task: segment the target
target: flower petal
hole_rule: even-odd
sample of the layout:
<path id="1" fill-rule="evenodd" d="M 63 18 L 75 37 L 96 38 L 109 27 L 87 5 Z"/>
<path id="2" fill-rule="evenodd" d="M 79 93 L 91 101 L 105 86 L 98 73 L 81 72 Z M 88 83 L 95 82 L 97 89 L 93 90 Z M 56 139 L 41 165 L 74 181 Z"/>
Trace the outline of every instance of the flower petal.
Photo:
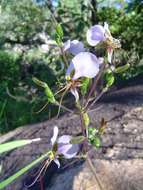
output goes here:
<path id="1" fill-rule="evenodd" d="M 70 64 L 73 64 L 75 71 L 75 73 L 73 77 L 73 80 L 75 80 L 81 77 L 83 77 L 94 78 L 97 74 L 99 71 L 99 61 L 97 57 L 93 54 L 88 52 L 82 52 L 77 55 L 72 59 L 72 63 Z"/>
<path id="2" fill-rule="evenodd" d="M 70 47 L 70 45 L 71 41 L 69 40 L 64 43 L 63 51 L 67 51 Z"/>
<path id="3" fill-rule="evenodd" d="M 62 135 L 62 136 L 58 138 L 57 142 L 59 143 L 57 144 L 66 144 L 70 143 L 70 141 L 72 137 L 69 135 Z"/>
<path id="4" fill-rule="evenodd" d="M 79 150 L 79 145 L 77 144 L 73 144 L 75 145 L 70 144 L 70 141 L 72 137 L 68 135 L 64 135 L 58 138 L 58 153 L 64 155 L 64 157 L 68 159 L 72 158 L 77 154 Z"/>
<path id="5" fill-rule="evenodd" d="M 112 48 L 108 48 L 107 50 L 108 52 L 108 62 L 111 63 L 112 61 L 113 49 Z"/>
<path id="6" fill-rule="evenodd" d="M 98 59 L 99 65 L 102 65 L 104 61 L 104 58 L 100 57 Z"/>
<path id="7" fill-rule="evenodd" d="M 69 159 L 74 157 L 74 155 L 75 157 L 79 150 L 79 145 L 77 144 L 71 145 L 73 144 L 68 144 L 66 145 L 60 145 L 62 146 L 59 145 L 58 149 L 58 153 L 64 155 L 65 158 Z"/>
<path id="8" fill-rule="evenodd" d="M 74 66 L 72 62 L 71 62 L 68 68 L 67 67 L 66 76 L 68 78 L 73 70 L 74 70 Z"/>
<path id="9" fill-rule="evenodd" d="M 70 90 L 73 95 L 74 95 L 76 101 L 77 103 L 79 99 L 79 95 L 78 92 L 76 88 L 71 88 L 71 90 Z"/>
<path id="10" fill-rule="evenodd" d="M 85 50 L 83 43 L 77 40 L 73 40 L 73 41 L 68 40 L 68 41 L 64 43 L 64 51 L 68 51 L 74 55 L 76 55 L 81 52 L 84 52 Z"/>
<path id="11" fill-rule="evenodd" d="M 105 38 L 111 38 L 112 37 L 110 32 L 108 23 L 106 21 L 104 24 L 105 36 Z"/>
<path id="12" fill-rule="evenodd" d="M 92 26 L 87 32 L 86 38 L 87 36 L 87 42 L 90 44 L 88 45 L 95 46 L 100 42 L 105 40 L 104 34 L 105 32 L 104 28 L 100 25 L 94 25 L 96 26 Z"/>
<path id="13" fill-rule="evenodd" d="M 58 135 L 58 127 L 56 125 L 53 130 L 53 138 L 52 136 L 51 141 L 52 147 L 54 145 L 57 139 Z"/>
<path id="14" fill-rule="evenodd" d="M 59 160 L 55 158 L 53 161 L 57 164 L 58 168 L 60 168 L 60 164 Z"/>

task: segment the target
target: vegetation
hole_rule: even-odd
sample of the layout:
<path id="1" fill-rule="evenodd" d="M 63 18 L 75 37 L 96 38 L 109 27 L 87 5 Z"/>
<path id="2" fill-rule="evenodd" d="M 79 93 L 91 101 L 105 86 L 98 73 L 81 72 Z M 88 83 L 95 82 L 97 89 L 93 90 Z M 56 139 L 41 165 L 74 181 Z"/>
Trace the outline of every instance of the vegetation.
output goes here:
<path id="1" fill-rule="evenodd" d="M 50 1 L 32 1 L 26 0 L 18 1 L 14 0 L 13 2 L 7 1 L 0 1 L 1 5 L 0 46 L 1 83 L 0 90 L 0 132 L 3 133 L 13 129 L 24 124 L 35 122 L 49 118 L 57 112 L 59 117 L 61 109 L 79 115 L 80 120 L 81 134 L 75 137 L 68 135 L 58 136 L 59 131 L 57 126 L 53 126 L 53 135 L 51 138 L 51 146 L 50 150 L 14 174 L 0 182 L 0 189 L 4 188 L 20 176 L 40 162 L 46 159 L 45 163 L 39 171 L 37 176 L 29 187 L 33 186 L 40 178 L 44 170 L 54 161 L 59 169 L 60 167 L 60 158 L 70 159 L 76 157 L 82 158 L 86 159 L 92 169 L 93 167 L 88 152 L 89 148 L 99 148 L 101 144 L 101 137 L 107 126 L 106 118 L 102 118 L 98 126 L 91 126 L 92 122 L 88 112 L 100 98 L 106 92 L 114 85 L 122 81 L 133 77 L 143 72 L 142 44 L 140 43 L 142 35 L 142 3 L 139 1 L 130 2 L 118 1 L 99 1 L 93 0 L 89 1 L 83 0 L 73 0 L 75 1 L 63 0 L 59 1 L 57 6 Z M 41 138 L 29 140 L 19 140 L 6 143 L 0 145 L 0 154 L 11 150 L 20 147 L 42 140 Z M 69 100 L 69 96 L 72 97 L 75 110 L 66 105 L 64 99 Z M 0 162 L 0 172 L 3 172 L 3 166 Z M 47 111 L 43 112 L 41 111 L 48 105 Z M 35 86 L 39 86 L 39 91 Z M 35 111 L 38 107 L 40 111 Z M 41 104 L 45 104 L 42 108 Z"/>
<path id="2" fill-rule="evenodd" d="M 54 41 L 55 37 L 55 27 L 50 13 L 53 12 L 58 22 L 61 23 L 64 31 L 64 42 L 68 39 L 70 33 L 70 38 L 82 40 L 86 43 L 85 34 L 89 26 L 99 23 L 103 24 L 105 21 L 109 23 L 112 34 L 120 39 L 122 44 L 122 49 L 115 52 L 114 55 L 114 62 L 117 65 L 122 65 L 129 63 L 132 67 L 125 73 L 116 75 L 116 82 L 136 76 L 143 72 L 143 59 L 142 55 L 143 49 L 142 36 L 143 30 L 142 26 L 143 18 L 143 5 L 140 0 L 129 1 L 117 0 L 97 1 L 93 0 L 89 1 L 85 0 L 73 0 L 75 1 L 65 0 L 55 1 L 56 5 L 50 1 L 23 0 L 19 1 L 15 0 L 11 1 L 5 0 L 1 0 L 0 3 L 0 49 L 0 81 L 0 133 L 4 133 L 19 126 L 42 121 L 48 119 L 56 113 L 56 110 L 53 110 L 49 105 L 43 112 L 35 113 L 42 108 L 40 106 L 45 104 L 46 97 L 42 93 L 40 88 L 38 91 L 32 80 L 32 76 L 35 76 L 42 80 L 47 82 L 50 87 L 54 88 L 55 84 L 58 83 L 58 79 L 64 77 L 62 69 L 62 60 Z"/>

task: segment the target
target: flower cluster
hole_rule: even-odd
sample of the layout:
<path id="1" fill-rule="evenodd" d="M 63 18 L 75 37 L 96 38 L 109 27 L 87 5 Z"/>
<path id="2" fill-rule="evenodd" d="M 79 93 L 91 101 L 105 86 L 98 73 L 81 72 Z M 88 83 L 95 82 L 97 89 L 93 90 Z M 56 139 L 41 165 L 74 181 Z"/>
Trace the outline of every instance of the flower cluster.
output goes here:
<path id="1" fill-rule="evenodd" d="M 93 78 L 98 74 L 100 69 L 100 65 L 103 64 L 104 59 L 100 57 L 98 57 L 94 54 L 89 52 L 84 48 L 84 44 L 81 42 L 77 40 L 73 40 L 73 41 L 68 40 L 68 41 L 64 43 L 63 51 L 71 53 L 74 56 L 69 65 L 66 72 L 66 78 L 69 80 L 75 81 L 80 78 L 82 77 Z M 93 26 L 88 30 L 86 35 L 87 39 L 87 43 L 88 42 L 90 46 L 96 46 L 100 44 L 104 45 L 107 50 L 108 54 L 108 62 L 111 63 L 112 59 L 113 50 L 117 48 L 120 48 L 120 41 L 112 37 L 107 23 L 105 23 L 104 26 L 98 25 Z M 75 97 L 76 101 L 80 100 L 79 99 L 79 95 L 77 90 L 75 86 L 72 85 L 71 90 L 70 88 L 71 92 Z"/>

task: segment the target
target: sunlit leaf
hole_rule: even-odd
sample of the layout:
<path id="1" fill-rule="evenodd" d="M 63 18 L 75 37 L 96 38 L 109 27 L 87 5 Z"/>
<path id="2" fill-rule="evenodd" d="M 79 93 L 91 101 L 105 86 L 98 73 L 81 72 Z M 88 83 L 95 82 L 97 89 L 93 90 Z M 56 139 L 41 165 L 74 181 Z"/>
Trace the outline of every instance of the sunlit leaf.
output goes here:
<path id="1" fill-rule="evenodd" d="M 33 142 L 36 142 L 40 140 L 40 138 L 36 138 L 38 139 L 26 140 L 18 140 L 6 143 L 0 144 L 0 154 L 2 154 L 3 153 L 11 150 L 25 145 L 30 144 Z"/>
<path id="2" fill-rule="evenodd" d="M 82 80 L 81 91 L 82 95 L 85 95 L 87 92 L 88 88 L 90 84 L 91 79 L 87 78 L 85 78 Z"/>
<path id="3" fill-rule="evenodd" d="M 53 93 L 49 87 L 48 88 L 48 84 L 47 87 L 45 89 L 45 93 L 47 97 L 49 102 L 52 103 L 56 103 L 56 101 Z"/>
<path id="4" fill-rule="evenodd" d="M 94 147 L 99 148 L 101 146 L 101 142 L 99 137 L 95 137 L 93 143 L 92 142 L 93 146 L 96 146 Z"/>
<path id="5" fill-rule="evenodd" d="M 112 71 L 110 70 L 108 70 L 105 74 L 106 86 L 108 87 L 112 86 L 115 80 L 115 78 Z"/>
<path id="6" fill-rule="evenodd" d="M 61 38 L 62 38 L 64 34 L 63 31 L 61 24 L 57 24 L 56 29 L 56 34 Z"/>
<path id="7" fill-rule="evenodd" d="M 39 86 L 43 87 L 44 89 L 45 94 L 47 97 L 49 102 L 52 103 L 56 103 L 56 101 L 53 93 L 49 87 L 48 84 L 40 80 L 35 77 L 32 78 L 32 79 L 34 83 L 38 85 Z"/>

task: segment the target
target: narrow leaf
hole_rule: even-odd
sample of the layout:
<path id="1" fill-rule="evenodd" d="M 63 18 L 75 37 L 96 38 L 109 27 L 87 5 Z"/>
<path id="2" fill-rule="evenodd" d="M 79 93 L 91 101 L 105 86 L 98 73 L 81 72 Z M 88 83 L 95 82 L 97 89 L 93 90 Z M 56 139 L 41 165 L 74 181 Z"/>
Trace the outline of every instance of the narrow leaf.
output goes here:
<path id="1" fill-rule="evenodd" d="M 47 153 L 42 155 L 42 156 L 35 160 L 25 167 L 20 170 L 16 173 L 5 180 L 1 182 L 0 183 L 0 189 L 3 189 L 4 188 L 16 179 L 22 175 L 30 169 L 35 165 L 47 157 L 48 157 L 51 151 L 47 152 Z"/>
<path id="2" fill-rule="evenodd" d="M 34 83 L 38 85 L 39 86 L 43 87 L 45 89 L 45 93 L 47 97 L 49 102 L 52 103 L 56 103 L 56 101 L 53 93 L 49 87 L 48 84 L 40 80 L 35 77 L 32 78 L 32 79 Z"/>
<path id="3" fill-rule="evenodd" d="M 129 69 L 130 65 L 131 64 L 126 64 L 126 65 L 118 67 L 115 69 L 115 73 L 120 73 L 124 72 Z"/>
<path id="4" fill-rule="evenodd" d="M 41 139 L 39 138 L 35 139 L 29 140 L 18 140 L 6 143 L 0 144 L 0 154 L 2 154 L 3 153 L 11 150 L 25 145 L 30 144 L 33 142 L 39 141 Z"/>
<path id="5" fill-rule="evenodd" d="M 88 114 L 86 113 L 83 114 L 83 119 L 85 127 L 88 127 L 90 122 L 90 119 Z"/>
<path id="6" fill-rule="evenodd" d="M 49 102 L 52 103 L 56 103 L 56 101 L 53 93 L 49 87 L 48 88 L 48 84 L 47 87 L 45 89 L 45 93 L 47 97 Z"/>
<path id="7" fill-rule="evenodd" d="M 41 87 L 46 88 L 47 86 L 48 85 L 44 82 L 40 80 L 35 77 L 32 78 L 32 79 L 34 83 Z"/>

